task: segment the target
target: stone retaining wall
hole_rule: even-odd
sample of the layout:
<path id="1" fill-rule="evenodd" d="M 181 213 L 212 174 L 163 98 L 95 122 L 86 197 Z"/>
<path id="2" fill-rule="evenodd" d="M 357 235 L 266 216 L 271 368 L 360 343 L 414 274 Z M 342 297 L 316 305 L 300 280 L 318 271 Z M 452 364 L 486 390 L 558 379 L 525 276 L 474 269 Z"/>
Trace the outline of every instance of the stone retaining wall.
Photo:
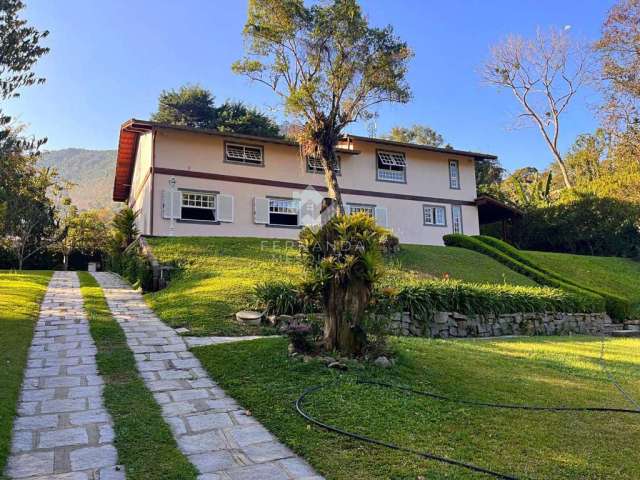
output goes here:
<path id="1" fill-rule="evenodd" d="M 520 313 L 496 315 L 491 314 L 483 315 L 464 315 L 454 312 L 436 312 L 432 319 L 426 322 L 411 318 L 409 312 L 398 314 L 392 319 L 391 326 L 392 332 L 397 335 L 442 338 L 486 337 L 512 335 L 561 335 L 573 333 L 578 334 L 598 334 L 602 332 L 608 333 L 612 328 L 611 318 L 605 313 L 564 313 L 558 312 L 536 313 Z"/>

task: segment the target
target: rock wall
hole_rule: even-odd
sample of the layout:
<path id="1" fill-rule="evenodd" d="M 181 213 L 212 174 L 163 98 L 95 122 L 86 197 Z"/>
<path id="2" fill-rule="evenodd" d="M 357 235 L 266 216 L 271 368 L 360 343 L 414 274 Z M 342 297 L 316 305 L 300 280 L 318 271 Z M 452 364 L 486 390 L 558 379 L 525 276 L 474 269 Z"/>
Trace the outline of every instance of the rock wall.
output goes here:
<path id="1" fill-rule="evenodd" d="M 602 332 L 609 333 L 612 329 L 612 322 L 606 313 L 564 313 L 558 312 L 536 313 L 520 313 L 496 315 L 491 314 L 483 315 L 464 315 L 453 312 L 436 312 L 429 321 L 413 319 L 408 312 L 394 315 L 391 324 L 391 330 L 395 335 L 441 338 L 487 337 L 513 335 L 537 335 L 598 334 Z"/>

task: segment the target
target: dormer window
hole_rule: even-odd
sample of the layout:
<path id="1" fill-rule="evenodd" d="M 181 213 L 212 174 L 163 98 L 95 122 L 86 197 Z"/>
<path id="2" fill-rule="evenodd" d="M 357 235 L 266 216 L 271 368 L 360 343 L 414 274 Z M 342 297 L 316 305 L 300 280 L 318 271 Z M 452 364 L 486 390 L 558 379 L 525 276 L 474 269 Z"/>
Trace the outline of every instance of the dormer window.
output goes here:
<path id="1" fill-rule="evenodd" d="M 310 173 L 324 174 L 324 169 L 321 160 L 315 157 L 309 156 L 306 160 L 307 172 Z M 341 161 L 340 157 L 336 157 L 335 173 L 340 176 L 341 170 Z"/>
<path id="2" fill-rule="evenodd" d="M 230 143 L 225 143 L 225 161 L 233 163 L 238 163 L 250 165 L 256 165 L 260 166 L 264 164 L 263 153 L 263 148 L 259 146 L 242 144 Z"/>
<path id="3" fill-rule="evenodd" d="M 401 152 L 383 151 L 377 151 L 377 180 L 398 183 L 406 183 L 406 167 L 405 154 Z"/>

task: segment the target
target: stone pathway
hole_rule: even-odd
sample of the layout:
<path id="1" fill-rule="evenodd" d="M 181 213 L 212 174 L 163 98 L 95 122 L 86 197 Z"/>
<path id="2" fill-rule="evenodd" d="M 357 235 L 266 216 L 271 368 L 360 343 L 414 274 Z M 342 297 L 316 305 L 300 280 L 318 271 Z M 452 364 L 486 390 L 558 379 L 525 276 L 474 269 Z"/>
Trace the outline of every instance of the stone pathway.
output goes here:
<path id="1" fill-rule="evenodd" d="M 10 478 L 37 480 L 125 480 L 124 471 L 116 466 L 117 453 L 112 443 L 113 437 L 112 421 L 102 403 L 102 380 L 98 375 L 95 357 L 96 349 L 89 331 L 88 322 L 82 307 L 83 303 L 77 276 L 74 272 L 56 272 L 50 282 L 42 304 L 31 347 L 13 432 L 12 449 L 6 473 Z"/>
<path id="2" fill-rule="evenodd" d="M 102 287 L 113 315 L 125 332 L 129 346 L 135 354 L 137 366 L 147 385 L 162 408 L 164 418 L 171 427 L 180 449 L 200 471 L 200 480 L 322 480 L 309 465 L 280 443 L 262 426 L 211 380 L 196 358 L 188 350 L 184 340 L 155 316 L 138 293 L 119 277 L 113 274 L 100 272 L 93 274 Z"/>

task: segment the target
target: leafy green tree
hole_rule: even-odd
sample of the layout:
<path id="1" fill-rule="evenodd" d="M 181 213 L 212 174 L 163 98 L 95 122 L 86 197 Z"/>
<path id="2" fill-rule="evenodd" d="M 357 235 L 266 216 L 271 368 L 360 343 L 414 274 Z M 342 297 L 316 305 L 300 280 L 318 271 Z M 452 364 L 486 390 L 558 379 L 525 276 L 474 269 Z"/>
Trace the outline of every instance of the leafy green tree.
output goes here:
<path id="1" fill-rule="evenodd" d="M 394 141 L 439 147 L 443 145 L 444 141 L 443 136 L 428 126 L 415 124 L 410 127 L 405 127 L 397 126 L 393 127 L 389 133 L 383 136 L 383 138 Z"/>
<path id="2" fill-rule="evenodd" d="M 151 120 L 155 122 L 201 128 L 216 129 L 220 131 L 271 137 L 280 137 L 279 127 L 274 121 L 254 108 L 249 107 L 241 102 L 227 101 L 218 107 L 214 104 L 215 99 L 211 92 L 197 85 L 185 85 L 176 90 L 165 90 L 159 95 L 158 110 L 151 116 Z"/>
<path id="3" fill-rule="evenodd" d="M 340 225 L 345 212 L 335 169 L 337 159 L 335 150 L 345 128 L 356 120 L 371 118 L 373 107 L 384 102 L 408 102 L 411 92 L 405 80 L 408 62 L 412 55 L 408 46 L 394 35 L 392 27 L 379 28 L 371 27 L 356 0 L 335 0 L 307 5 L 301 0 L 250 0 L 247 20 L 244 31 L 247 42 L 247 56 L 233 65 L 235 71 L 269 87 L 279 96 L 287 113 L 300 127 L 296 135 L 303 155 L 318 158 L 323 166 L 329 197 L 333 199 L 337 215 L 336 227 Z M 329 350 L 337 349 L 347 354 L 359 353 L 362 343 L 357 333 L 362 330 L 362 302 L 367 298 L 371 280 L 352 276 L 349 265 L 329 267 L 328 263 L 338 261 L 330 249 L 322 251 L 323 260 L 313 260 L 321 264 L 327 262 L 325 273 L 330 277 L 326 280 L 325 305 L 327 316 L 324 328 L 324 345 Z M 374 258 L 376 246 L 363 238 L 363 250 L 343 260 L 348 263 Z M 320 234 L 339 242 L 347 238 L 333 235 L 333 223 L 329 222 L 321 230 Z M 373 234 L 368 226 L 363 226 L 363 235 Z"/>
<path id="4" fill-rule="evenodd" d="M 197 85 L 185 85 L 176 90 L 165 90 L 161 92 L 158 101 L 158 111 L 151 115 L 151 120 L 161 123 L 180 125 L 198 128 L 215 128 L 216 118 L 216 110 L 214 106 L 214 98 L 209 91 Z"/>
<path id="5" fill-rule="evenodd" d="M 139 236 L 139 230 L 136 223 L 139 213 L 129 207 L 125 207 L 118 211 L 112 220 L 112 228 L 113 240 L 117 250 L 122 251 L 132 243 Z"/>
<path id="6" fill-rule="evenodd" d="M 501 186 L 502 191 L 510 201 L 524 210 L 528 210 L 549 205 L 553 202 L 552 193 L 552 182 L 553 176 L 551 172 L 539 172 L 535 167 L 526 167 L 517 170 L 507 177 Z"/>
<path id="7" fill-rule="evenodd" d="M 48 35 L 49 31 L 39 31 L 33 27 L 29 26 L 25 20 L 19 17 L 19 13 L 25 6 L 22 0 L 1 0 L 0 5 L 0 98 L 5 100 L 19 95 L 18 91 L 21 87 L 44 83 L 45 79 L 36 75 L 31 69 L 40 57 L 47 53 L 49 49 L 40 45 L 41 40 Z M 5 125 L 9 120 L 4 117 Z"/>
<path id="8" fill-rule="evenodd" d="M 109 235 L 108 228 L 100 212 L 95 210 L 90 210 L 79 212 L 76 206 L 71 204 L 71 199 L 65 198 L 63 208 L 58 208 L 58 214 L 59 218 L 58 227 L 63 233 L 54 244 L 52 249 L 62 254 L 64 271 L 68 270 L 70 257 L 77 252 L 90 256 L 94 255 L 100 252 L 106 252 L 109 242 Z"/>
<path id="9" fill-rule="evenodd" d="M 215 128 L 223 132 L 229 132 L 269 137 L 281 137 L 280 129 L 274 121 L 254 108 L 246 106 L 243 102 L 228 101 L 216 108 L 216 123 Z"/>
<path id="10" fill-rule="evenodd" d="M 338 213 L 345 213 L 335 169 L 336 161 L 335 149 L 346 126 L 360 119 L 371 117 L 373 107 L 384 102 L 408 102 L 411 93 L 405 79 L 408 60 L 413 56 L 408 46 L 394 35 L 392 27 L 378 28 L 371 27 L 356 0 L 334 0 L 306 6 L 303 0 L 250 0 L 244 33 L 247 40 L 247 56 L 233 65 L 233 70 L 271 88 L 282 100 L 285 110 L 301 127 L 297 135 L 304 156 L 310 155 L 320 159 L 324 169 L 329 195 L 334 201 Z"/>

